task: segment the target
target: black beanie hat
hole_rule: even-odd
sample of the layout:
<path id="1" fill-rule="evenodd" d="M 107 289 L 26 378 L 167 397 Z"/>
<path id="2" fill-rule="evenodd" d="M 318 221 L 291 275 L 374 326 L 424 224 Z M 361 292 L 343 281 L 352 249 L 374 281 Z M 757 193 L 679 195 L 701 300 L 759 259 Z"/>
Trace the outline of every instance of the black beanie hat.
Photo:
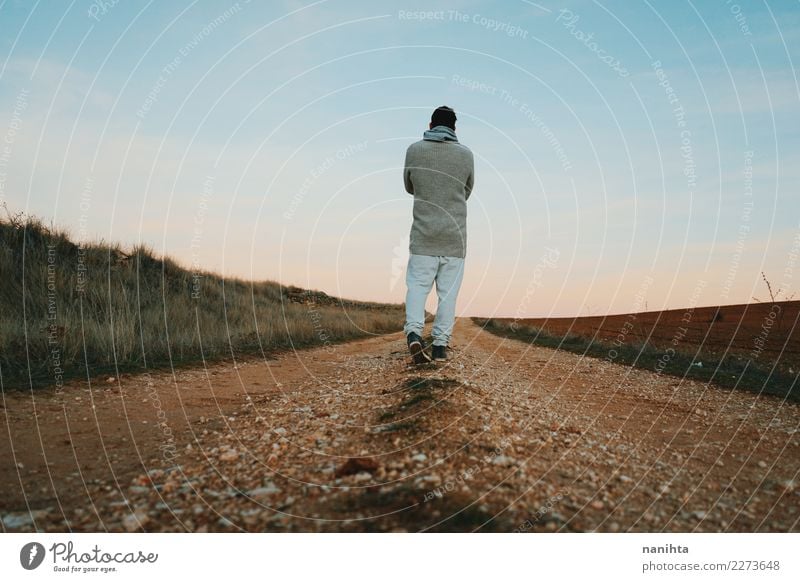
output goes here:
<path id="1" fill-rule="evenodd" d="M 443 125 L 455 130 L 456 115 L 453 109 L 447 106 L 439 106 L 433 113 L 431 117 L 431 123 L 432 127 L 439 125 Z"/>

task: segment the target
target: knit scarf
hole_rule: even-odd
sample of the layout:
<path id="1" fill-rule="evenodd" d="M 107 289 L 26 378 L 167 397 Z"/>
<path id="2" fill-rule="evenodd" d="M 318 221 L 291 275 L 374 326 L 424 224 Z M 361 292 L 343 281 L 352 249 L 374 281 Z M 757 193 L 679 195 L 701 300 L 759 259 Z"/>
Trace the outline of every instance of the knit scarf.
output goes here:
<path id="1" fill-rule="evenodd" d="M 444 125 L 438 125 L 424 132 L 423 139 L 428 141 L 447 142 L 454 142 L 458 143 L 458 140 L 455 131 Z"/>

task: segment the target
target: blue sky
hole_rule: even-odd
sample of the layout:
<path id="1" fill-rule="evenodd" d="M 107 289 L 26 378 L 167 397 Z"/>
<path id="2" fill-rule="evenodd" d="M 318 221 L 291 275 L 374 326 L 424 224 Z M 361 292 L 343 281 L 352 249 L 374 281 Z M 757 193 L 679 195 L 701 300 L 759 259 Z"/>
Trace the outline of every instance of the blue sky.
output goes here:
<path id="1" fill-rule="evenodd" d="M 0 132 L 5 134 L 0 162 L 0 198 L 13 210 L 24 210 L 68 228 L 79 238 L 148 244 L 186 264 L 253 279 L 273 279 L 360 299 L 401 301 L 412 199 L 403 190 L 401 173 L 405 147 L 422 135 L 434 107 L 445 103 L 457 109 L 459 138 L 476 153 L 476 185 L 469 203 L 467 273 L 459 302 L 460 314 L 530 316 L 622 312 L 638 309 L 643 297 L 648 309 L 736 303 L 768 298 L 760 271 L 789 295 L 798 287 L 797 238 L 800 233 L 800 88 L 795 71 L 800 60 L 800 4 L 793 2 L 385 2 L 123 2 L 2 2 L 0 11 Z"/>

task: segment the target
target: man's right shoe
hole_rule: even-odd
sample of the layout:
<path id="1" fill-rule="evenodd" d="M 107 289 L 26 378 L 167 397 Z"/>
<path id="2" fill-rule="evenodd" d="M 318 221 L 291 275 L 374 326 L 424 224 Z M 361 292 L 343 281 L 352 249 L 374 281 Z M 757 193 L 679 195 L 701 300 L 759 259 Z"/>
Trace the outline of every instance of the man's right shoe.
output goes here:
<path id="1" fill-rule="evenodd" d="M 447 346 L 440 346 L 434 344 L 432 348 L 432 356 L 434 361 L 446 361 L 447 357 L 446 352 Z"/>
<path id="2" fill-rule="evenodd" d="M 425 351 L 425 346 L 421 337 L 416 332 L 412 332 L 407 335 L 407 340 L 410 353 L 411 353 L 414 364 L 423 364 L 431 362 L 431 359 Z"/>

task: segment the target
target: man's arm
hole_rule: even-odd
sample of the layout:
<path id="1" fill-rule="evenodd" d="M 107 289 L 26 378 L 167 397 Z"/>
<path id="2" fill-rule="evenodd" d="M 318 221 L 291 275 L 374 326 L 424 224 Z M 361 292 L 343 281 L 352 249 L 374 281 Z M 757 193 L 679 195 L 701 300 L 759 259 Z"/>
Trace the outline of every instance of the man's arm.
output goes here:
<path id="1" fill-rule="evenodd" d="M 469 174 L 465 183 L 465 199 L 468 200 L 472 191 L 474 184 L 474 160 L 471 153 L 470 158 L 470 163 L 471 165 L 470 169 Z"/>
<path id="2" fill-rule="evenodd" d="M 412 195 L 414 194 L 414 189 L 413 184 L 411 178 L 410 161 L 410 157 L 409 150 L 407 150 L 406 153 L 404 168 L 404 175 L 403 173 L 405 189 L 408 193 Z"/>

